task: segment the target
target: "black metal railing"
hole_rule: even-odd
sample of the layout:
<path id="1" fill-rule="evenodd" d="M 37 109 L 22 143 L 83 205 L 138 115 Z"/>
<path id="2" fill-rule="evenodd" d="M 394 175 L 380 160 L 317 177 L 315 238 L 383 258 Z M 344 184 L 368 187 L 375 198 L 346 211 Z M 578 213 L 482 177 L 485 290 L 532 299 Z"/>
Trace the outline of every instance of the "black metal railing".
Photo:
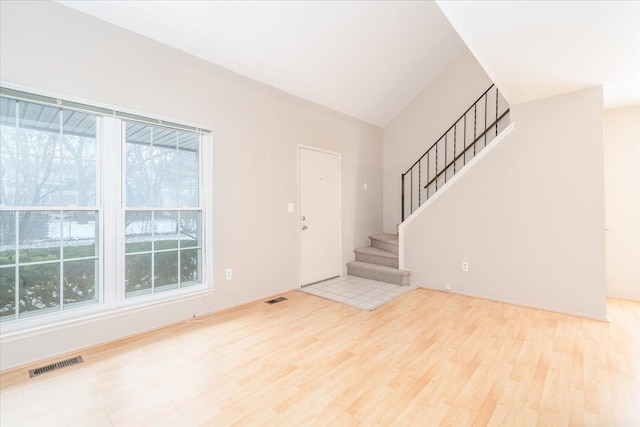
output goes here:
<path id="1" fill-rule="evenodd" d="M 452 177 L 491 142 L 510 122 L 509 113 L 510 107 L 495 85 L 491 85 L 462 115 L 402 176 L 402 188 L 401 213 L 403 221 L 427 200 Z"/>

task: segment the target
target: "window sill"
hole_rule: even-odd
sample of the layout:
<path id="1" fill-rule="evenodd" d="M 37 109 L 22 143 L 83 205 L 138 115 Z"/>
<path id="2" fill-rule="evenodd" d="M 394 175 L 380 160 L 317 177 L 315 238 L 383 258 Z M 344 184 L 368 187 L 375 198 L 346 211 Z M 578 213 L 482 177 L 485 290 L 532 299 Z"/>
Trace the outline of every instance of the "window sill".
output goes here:
<path id="1" fill-rule="evenodd" d="M 46 324 L 30 325 L 20 325 L 18 321 L 8 322 L 0 325 L 0 344 L 2 344 L 16 340 L 23 339 L 52 332 L 66 329 L 83 324 L 107 320 L 121 316 L 164 306 L 176 304 L 193 299 L 201 298 L 203 296 L 215 293 L 215 289 L 210 287 L 204 287 L 203 289 L 197 290 L 181 295 L 176 295 L 165 298 L 160 298 L 144 302 L 135 302 L 113 308 L 106 308 L 103 304 L 95 307 L 78 309 L 71 318 L 66 318 Z M 50 317 L 42 318 L 51 321 Z"/>

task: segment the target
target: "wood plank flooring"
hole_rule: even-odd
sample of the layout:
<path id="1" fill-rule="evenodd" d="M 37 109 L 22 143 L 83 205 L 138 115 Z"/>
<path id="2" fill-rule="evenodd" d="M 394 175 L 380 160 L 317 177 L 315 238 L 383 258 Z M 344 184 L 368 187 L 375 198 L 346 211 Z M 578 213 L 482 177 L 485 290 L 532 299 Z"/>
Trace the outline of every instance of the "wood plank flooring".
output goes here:
<path id="1" fill-rule="evenodd" d="M 552 426 L 640 426 L 640 303 L 613 299 L 608 300 L 609 323 L 418 288 L 371 313 L 300 292 L 286 293 L 287 301 L 272 306 L 259 302 L 82 352 L 85 363 L 29 380 L 28 367 L 0 375 L 0 424 L 4 426 L 147 426 L 151 425 L 324 426 L 346 425 L 421 426 L 547 425 Z"/>

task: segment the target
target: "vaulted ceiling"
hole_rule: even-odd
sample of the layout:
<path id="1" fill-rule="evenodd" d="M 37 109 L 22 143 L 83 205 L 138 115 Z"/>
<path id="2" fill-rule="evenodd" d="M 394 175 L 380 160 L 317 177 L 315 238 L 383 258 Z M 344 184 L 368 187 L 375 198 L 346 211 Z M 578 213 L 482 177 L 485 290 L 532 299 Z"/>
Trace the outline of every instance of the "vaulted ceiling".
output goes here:
<path id="1" fill-rule="evenodd" d="M 376 125 L 384 127 L 468 46 L 512 104 L 597 85 L 604 85 L 605 107 L 640 104 L 640 1 L 557 1 L 553 2 L 513 1 L 344 1 L 64 1 L 60 3 L 201 58 L 284 91 Z"/>
<path id="2" fill-rule="evenodd" d="M 605 109 L 640 104 L 640 0 L 624 1 L 454 1 L 438 0 L 438 4 L 465 42 L 508 100 L 514 104 L 599 85 L 603 85 Z"/>
<path id="3" fill-rule="evenodd" d="M 346 114 L 383 127 L 466 48 L 436 4 L 431 1 L 141 1 L 60 1 L 65 5 L 194 55 L 243 75 Z"/>

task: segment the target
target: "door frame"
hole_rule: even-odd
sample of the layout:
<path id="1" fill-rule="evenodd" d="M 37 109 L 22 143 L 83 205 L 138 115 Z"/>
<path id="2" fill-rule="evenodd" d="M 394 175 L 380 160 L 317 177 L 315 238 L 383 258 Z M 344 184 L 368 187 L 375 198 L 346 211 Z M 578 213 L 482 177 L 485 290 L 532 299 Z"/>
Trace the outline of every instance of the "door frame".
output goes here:
<path id="1" fill-rule="evenodd" d="M 302 198 L 301 191 L 301 175 L 302 171 L 301 164 L 301 151 L 303 149 L 337 156 L 339 168 L 338 175 L 338 183 L 339 187 L 338 196 L 338 213 L 339 249 L 338 260 L 339 258 L 339 266 L 338 270 L 339 276 L 343 276 L 342 255 L 343 250 L 342 233 L 342 160 L 341 153 L 303 144 L 297 144 L 296 150 L 297 162 L 297 222 L 298 250 L 298 288 L 302 288 L 302 235 L 301 231 L 302 223 L 301 217 L 302 213 L 302 209 L 301 202 Z"/>

